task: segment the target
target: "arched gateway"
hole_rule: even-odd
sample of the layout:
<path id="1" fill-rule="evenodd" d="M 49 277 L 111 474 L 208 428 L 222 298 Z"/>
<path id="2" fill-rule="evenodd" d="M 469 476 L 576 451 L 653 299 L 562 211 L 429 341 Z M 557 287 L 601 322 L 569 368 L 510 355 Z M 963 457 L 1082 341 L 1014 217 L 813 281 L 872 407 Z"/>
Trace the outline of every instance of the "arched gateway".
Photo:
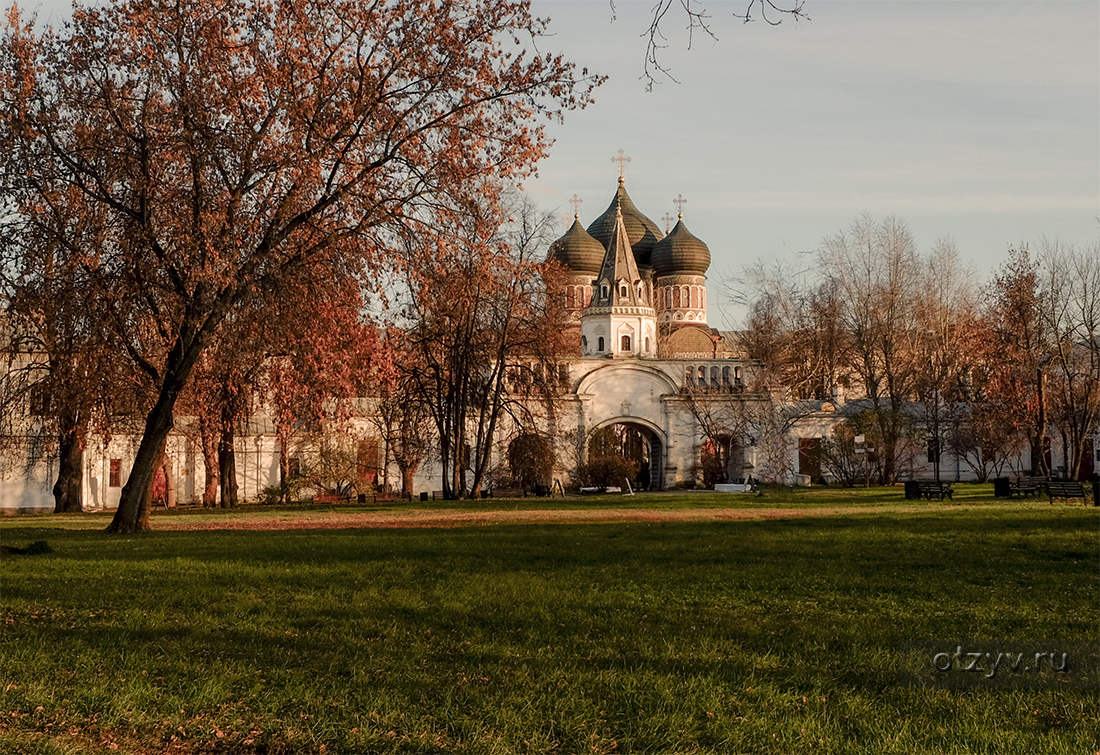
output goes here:
<path id="1" fill-rule="evenodd" d="M 637 477 L 630 484 L 637 490 L 660 490 L 664 488 L 663 470 L 666 463 L 665 444 L 662 439 L 662 432 L 650 423 L 637 418 L 620 416 L 606 420 L 593 427 L 593 433 L 609 427 L 615 429 L 620 454 L 625 458 L 635 463 L 639 470 Z"/>

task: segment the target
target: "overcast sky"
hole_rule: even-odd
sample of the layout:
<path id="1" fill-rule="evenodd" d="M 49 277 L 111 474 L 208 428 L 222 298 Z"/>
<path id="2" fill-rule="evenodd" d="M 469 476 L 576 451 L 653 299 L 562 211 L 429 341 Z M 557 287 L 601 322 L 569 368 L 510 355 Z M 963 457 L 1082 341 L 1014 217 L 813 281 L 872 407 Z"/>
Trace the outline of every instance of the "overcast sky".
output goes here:
<path id="1" fill-rule="evenodd" d="M 747 0 L 705 0 L 718 41 L 697 35 L 688 51 L 683 17 L 671 9 L 665 24 L 668 46 L 662 57 L 680 83 L 666 82 L 647 93 L 641 80 L 645 29 L 652 0 L 617 0 L 614 23 L 607 0 L 535 0 L 536 13 L 551 17 L 555 37 L 543 45 L 611 78 L 596 94 L 596 104 L 551 130 L 557 142 L 528 188 L 561 218 L 571 212 L 568 198 L 579 194 L 585 226 L 603 212 L 612 198 L 619 172 L 611 159 L 621 148 L 631 159 L 625 171 L 627 189 L 639 209 L 664 228 L 664 213 L 677 214 L 672 199 L 684 195 L 684 222 L 712 250 L 711 287 L 758 259 L 794 261 L 868 212 L 878 220 L 893 214 L 907 223 L 923 251 L 945 235 L 954 239 L 961 254 L 984 278 L 1004 262 L 1008 246 L 1048 238 L 1084 244 L 1100 237 L 1100 2 L 1087 2 L 806 0 L 810 22 L 785 21 L 778 27 L 736 20 Z"/>
<path id="2" fill-rule="evenodd" d="M 588 110 L 568 114 L 564 125 L 550 128 L 557 144 L 527 188 L 560 218 L 572 213 L 568 198 L 579 194 L 585 226 L 603 212 L 613 197 L 619 168 L 610 160 L 621 148 L 631 159 L 625 170 L 628 191 L 641 211 L 664 228 L 664 213 L 677 214 L 672 199 L 683 195 L 685 223 L 711 250 L 710 288 L 717 294 L 722 281 L 759 259 L 798 262 L 865 212 L 879 220 L 891 214 L 907 222 L 923 251 L 945 235 L 954 239 L 961 254 L 984 277 L 1003 263 L 1008 246 L 1047 237 L 1084 245 L 1100 235 L 1100 2 L 923 0 L 915 1 L 806 0 L 809 22 L 741 23 L 732 13 L 742 12 L 748 0 L 704 0 L 717 41 L 698 34 L 688 51 L 684 16 L 673 6 L 663 24 L 669 42 L 661 57 L 680 83 L 665 81 L 648 93 L 641 79 L 648 17 L 655 0 L 616 0 L 614 23 L 609 0 L 534 0 L 535 13 L 550 17 L 553 36 L 540 45 L 610 77 Z M 54 24 L 67 17 L 69 4 L 63 0 L 21 4 Z"/>

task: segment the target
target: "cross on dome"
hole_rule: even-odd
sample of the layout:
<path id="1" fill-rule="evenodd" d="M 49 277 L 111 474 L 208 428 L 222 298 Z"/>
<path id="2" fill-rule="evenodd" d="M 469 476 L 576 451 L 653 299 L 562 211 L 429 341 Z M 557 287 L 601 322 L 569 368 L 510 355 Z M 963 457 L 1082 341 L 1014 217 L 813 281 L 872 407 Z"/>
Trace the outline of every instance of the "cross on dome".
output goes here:
<path id="1" fill-rule="evenodd" d="M 682 220 L 682 215 L 683 205 L 687 203 L 687 200 L 682 197 L 682 194 L 678 194 L 677 198 L 673 200 L 673 203 L 677 205 L 679 209 L 679 216 Z"/>
<path id="2" fill-rule="evenodd" d="M 579 207 L 583 200 L 575 193 L 572 198 L 568 201 L 573 207 L 575 217 L 579 217 Z"/>
<path id="3" fill-rule="evenodd" d="M 665 233 L 668 234 L 671 226 L 671 222 L 675 219 L 670 213 L 666 212 L 662 219 L 665 223 Z"/>
<path id="4" fill-rule="evenodd" d="M 631 158 L 626 156 L 623 150 L 620 149 L 617 157 L 612 157 L 610 161 L 619 163 L 619 174 L 620 184 L 623 180 L 625 163 L 630 162 Z"/>

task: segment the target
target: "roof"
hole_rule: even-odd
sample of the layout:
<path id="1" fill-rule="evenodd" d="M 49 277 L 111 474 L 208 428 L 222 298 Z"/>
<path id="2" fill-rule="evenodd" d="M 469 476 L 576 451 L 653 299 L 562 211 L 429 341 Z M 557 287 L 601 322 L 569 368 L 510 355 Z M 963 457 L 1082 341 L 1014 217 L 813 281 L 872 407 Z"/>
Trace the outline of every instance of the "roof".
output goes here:
<path id="1" fill-rule="evenodd" d="M 596 239 L 589 234 L 575 217 L 574 222 L 564 235 L 552 243 L 547 258 L 560 261 L 572 272 L 590 273 L 594 276 L 599 274 L 606 248 Z"/>
<path id="2" fill-rule="evenodd" d="M 623 220 L 636 262 L 640 266 L 649 268 L 652 249 L 663 235 L 658 226 L 638 210 L 625 190 L 623 179 L 620 177 L 617 191 L 607 210 L 588 227 L 588 233 L 606 247 L 611 241 L 616 232 L 616 212 L 621 210 Z"/>
<path id="3" fill-rule="evenodd" d="M 668 235 L 654 245 L 651 258 L 651 266 L 655 274 L 662 275 L 682 273 L 697 274 L 705 274 L 710 265 L 711 257 L 708 246 L 692 234 L 687 228 L 681 216 L 676 225 Z"/>

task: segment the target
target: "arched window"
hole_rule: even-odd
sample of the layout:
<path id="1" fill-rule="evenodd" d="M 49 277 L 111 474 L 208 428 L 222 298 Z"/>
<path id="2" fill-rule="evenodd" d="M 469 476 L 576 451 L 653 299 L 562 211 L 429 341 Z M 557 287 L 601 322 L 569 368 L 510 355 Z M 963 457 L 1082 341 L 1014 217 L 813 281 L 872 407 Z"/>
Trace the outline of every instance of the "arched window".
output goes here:
<path id="1" fill-rule="evenodd" d="M 722 381 L 723 385 L 728 386 L 730 385 L 730 367 L 725 365 L 722 369 Z"/>
<path id="2" fill-rule="evenodd" d="M 664 287 L 665 300 L 665 304 L 666 308 L 672 308 L 672 289 L 668 287 Z"/>
<path id="3" fill-rule="evenodd" d="M 701 387 L 705 387 L 707 379 L 705 366 L 699 366 L 698 369 L 698 382 Z"/>
<path id="4" fill-rule="evenodd" d="M 686 367 L 685 384 L 688 385 L 694 385 L 694 369 L 691 365 Z"/>
<path id="5" fill-rule="evenodd" d="M 717 387 L 719 384 L 719 370 L 717 366 L 711 366 L 711 385 Z"/>
<path id="6" fill-rule="evenodd" d="M 646 337 L 644 343 L 644 350 L 647 355 L 650 351 L 650 341 L 649 337 Z"/>
<path id="7" fill-rule="evenodd" d="M 606 283 L 601 285 L 601 299 L 607 299 L 609 294 L 609 287 Z"/>
<path id="8" fill-rule="evenodd" d="M 586 336 L 582 335 L 582 351 L 583 353 L 587 353 L 588 348 L 588 344 Z"/>
<path id="9" fill-rule="evenodd" d="M 620 296 L 624 298 L 628 296 L 628 286 L 623 282 L 620 286 Z"/>
<path id="10" fill-rule="evenodd" d="M 734 381 L 735 385 L 742 385 L 742 367 L 734 367 Z"/>
<path id="11" fill-rule="evenodd" d="M 621 338 L 621 351 L 625 352 L 629 352 L 631 349 L 631 340 L 629 335 L 622 335 Z"/>
<path id="12" fill-rule="evenodd" d="M 600 335 L 597 342 L 597 352 L 604 352 L 604 338 Z"/>
<path id="13" fill-rule="evenodd" d="M 671 306 L 674 308 L 680 308 L 680 291 L 679 287 L 673 287 L 671 290 L 672 295 L 671 300 Z"/>

